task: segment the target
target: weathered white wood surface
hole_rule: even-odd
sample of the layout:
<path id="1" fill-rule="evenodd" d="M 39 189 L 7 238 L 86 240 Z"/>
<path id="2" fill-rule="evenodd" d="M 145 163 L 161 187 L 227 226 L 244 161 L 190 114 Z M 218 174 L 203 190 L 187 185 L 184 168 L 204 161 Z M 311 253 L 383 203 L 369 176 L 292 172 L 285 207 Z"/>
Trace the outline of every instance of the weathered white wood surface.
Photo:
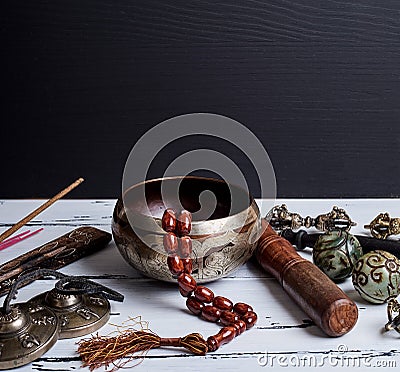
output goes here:
<path id="1" fill-rule="evenodd" d="M 243 301 L 252 305 L 260 317 L 256 326 L 216 352 L 203 357 L 194 356 L 177 349 L 159 349 L 150 351 L 145 360 L 136 368 L 143 371 L 152 370 L 190 371 L 197 370 L 216 370 L 239 371 L 261 370 L 269 368 L 301 371 L 323 368 L 329 370 L 349 370 L 359 366 L 363 370 L 374 369 L 393 371 L 400 366 L 400 337 L 396 332 L 386 333 L 382 332 L 386 319 L 386 305 L 370 305 L 358 297 L 349 280 L 340 285 L 359 306 L 359 320 L 355 328 L 348 334 L 340 338 L 327 338 L 288 297 L 273 278 L 259 269 L 254 262 L 250 262 L 228 277 L 209 284 L 212 291 L 236 301 Z M 122 259 L 113 241 L 102 251 L 69 265 L 61 270 L 66 274 L 87 275 L 125 294 L 124 303 L 112 303 L 111 323 L 120 324 L 130 317 L 141 315 L 143 319 L 149 321 L 150 328 L 162 337 L 178 337 L 194 331 L 202 333 L 205 337 L 218 331 L 218 326 L 198 319 L 185 311 L 185 303 L 179 294 L 176 285 L 158 282 L 141 276 Z M 3 263 L 51 240 L 79 226 L 90 225 L 109 231 L 114 200 L 61 200 L 28 224 L 30 228 L 44 227 L 44 231 L 27 240 L 0 252 L 0 262 Z M 400 200 L 346 200 L 278 200 L 276 204 L 286 202 L 290 210 L 313 216 L 329 211 L 334 204 L 343 207 L 358 224 L 352 231 L 356 233 L 366 233 L 361 227 L 374 218 L 378 212 L 388 211 L 392 216 L 400 216 Z M 18 370 L 57 371 L 70 371 L 80 368 L 80 363 L 76 350 L 76 339 L 58 341 L 54 347 L 37 361 Z M 42 203 L 38 200 L 0 200 L 0 233 Z M 52 288 L 54 282 L 50 280 L 40 280 L 20 290 L 18 301 L 25 301 L 42 291 Z M 108 323 L 98 332 L 106 334 L 116 329 Z M 302 252 L 303 257 L 311 258 L 310 252 Z"/>

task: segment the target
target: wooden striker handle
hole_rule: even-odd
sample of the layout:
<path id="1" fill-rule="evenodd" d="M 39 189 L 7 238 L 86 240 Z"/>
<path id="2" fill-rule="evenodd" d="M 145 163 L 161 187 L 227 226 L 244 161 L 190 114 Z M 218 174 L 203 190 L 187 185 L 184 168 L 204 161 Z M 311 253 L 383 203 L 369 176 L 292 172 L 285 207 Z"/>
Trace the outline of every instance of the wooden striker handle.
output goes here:
<path id="1" fill-rule="evenodd" d="M 292 298 L 314 322 L 322 330 L 328 335 L 336 337 L 343 335 L 350 331 L 356 323 L 358 318 L 358 310 L 356 305 L 337 285 L 312 263 L 298 255 L 294 248 L 288 241 L 276 234 L 269 224 L 263 219 L 263 227 L 266 228 L 259 240 L 255 256 L 257 260 L 264 269 L 269 272 L 277 279 L 284 289 Z"/>

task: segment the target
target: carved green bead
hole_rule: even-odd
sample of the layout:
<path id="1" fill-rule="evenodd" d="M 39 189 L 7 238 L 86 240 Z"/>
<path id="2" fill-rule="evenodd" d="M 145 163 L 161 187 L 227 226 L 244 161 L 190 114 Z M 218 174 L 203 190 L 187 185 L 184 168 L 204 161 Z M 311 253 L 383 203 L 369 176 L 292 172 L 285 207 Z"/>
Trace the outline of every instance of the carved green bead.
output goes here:
<path id="1" fill-rule="evenodd" d="M 354 287 L 361 296 L 363 298 L 369 302 L 380 304 L 385 302 L 392 298 L 397 297 L 400 292 L 399 288 L 400 282 L 400 261 L 396 256 L 384 251 L 376 250 L 363 255 L 356 263 L 353 272 L 353 276 L 352 278 Z"/>
<path id="2" fill-rule="evenodd" d="M 320 236 L 316 242 L 313 251 L 313 261 L 323 272 L 333 280 L 338 281 L 351 276 L 354 265 L 363 253 L 359 241 L 354 236 L 343 230 L 334 230 Z"/>

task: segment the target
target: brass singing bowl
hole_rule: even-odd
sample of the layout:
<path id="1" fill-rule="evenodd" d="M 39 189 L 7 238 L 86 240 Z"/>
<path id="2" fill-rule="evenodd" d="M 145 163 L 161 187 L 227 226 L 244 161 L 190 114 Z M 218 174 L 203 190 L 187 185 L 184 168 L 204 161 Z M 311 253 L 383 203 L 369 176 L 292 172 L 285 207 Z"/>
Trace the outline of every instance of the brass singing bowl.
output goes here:
<path id="1" fill-rule="evenodd" d="M 123 199 L 118 200 L 114 209 L 112 223 L 112 230 L 113 236 L 120 253 L 127 262 L 144 275 L 157 279 L 170 282 L 176 281 L 170 273 L 167 264 L 167 255 L 163 248 L 163 237 L 165 233 L 161 227 L 161 218 L 167 206 L 178 211 L 183 208 L 193 213 L 192 229 L 190 234 L 192 241 L 193 277 L 200 283 L 209 282 L 228 275 L 247 261 L 251 256 L 256 246 L 257 239 L 261 229 L 261 221 L 259 209 L 253 198 L 245 190 L 217 179 L 190 176 L 149 180 L 133 186 L 126 191 Z M 210 216 L 201 216 L 201 196 L 204 191 L 213 193 L 215 197 L 215 208 Z M 166 185 L 180 191 L 176 193 L 179 198 L 171 196 L 167 201 L 162 199 L 162 188 Z"/>

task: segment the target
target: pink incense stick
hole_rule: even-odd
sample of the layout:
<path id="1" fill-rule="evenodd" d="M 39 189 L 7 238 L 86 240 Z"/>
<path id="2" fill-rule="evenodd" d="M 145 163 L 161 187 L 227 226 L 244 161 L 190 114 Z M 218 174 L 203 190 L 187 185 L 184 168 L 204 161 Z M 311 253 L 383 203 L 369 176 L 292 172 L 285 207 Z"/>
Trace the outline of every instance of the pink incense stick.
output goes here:
<path id="1" fill-rule="evenodd" d="M 16 235 L 13 237 L 6 239 L 2 242 L 1 241 L 0 245 L 0 247 L 3 243 L 15 240 L 17 238 L 22 237 L 22 236 L 27 234 L 30 233 L 30 230 L 28 230 L 26 231 L 21 233 L 17 235 Z"/>
<path id="2" fill-rule="evenodd" d="M 0 243 L 0 250 L 6 249 L 7 248 L 34 235 L 42 231 L 44 229 L 42 228 L 39 229 L 35 231 L 31 232 L 29 230 L 19 234 L 14 237 L 7 239 Z"/>

